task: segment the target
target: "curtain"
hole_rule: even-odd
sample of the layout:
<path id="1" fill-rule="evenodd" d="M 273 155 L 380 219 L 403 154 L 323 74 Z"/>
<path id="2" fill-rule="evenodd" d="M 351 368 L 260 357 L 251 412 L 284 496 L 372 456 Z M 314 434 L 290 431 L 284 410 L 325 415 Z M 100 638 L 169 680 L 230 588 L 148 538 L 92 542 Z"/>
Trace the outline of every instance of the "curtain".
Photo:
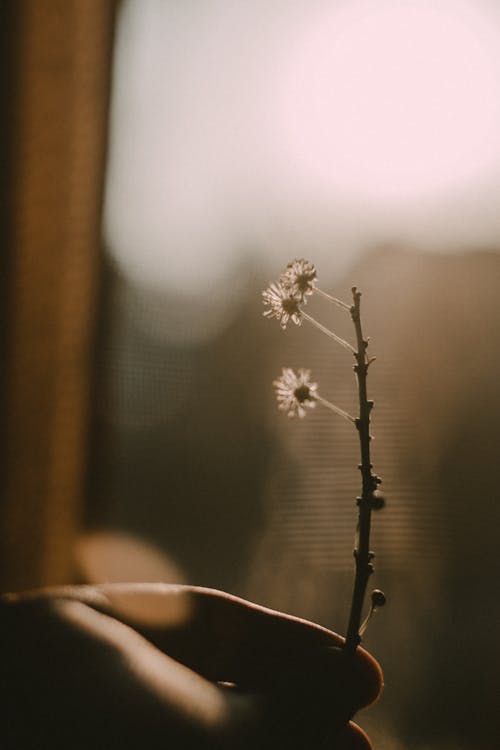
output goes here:
<path id="1" fill-rule="evenodd" d="M 2 33 L 4 38 L 2 74 L 4 118 L 2 204 L 3 265 L 2 284 L 2 431 L 3 445 L 0 558 L 1 584 L 4 591 L 72 580 L 72 545 L 82 508 L 85 489 L 94 336 L 96 331 L 100 260 L 100 214 L 115 3 L 98 0 L 20 0 L 15 3 L 1 3 Z"/>

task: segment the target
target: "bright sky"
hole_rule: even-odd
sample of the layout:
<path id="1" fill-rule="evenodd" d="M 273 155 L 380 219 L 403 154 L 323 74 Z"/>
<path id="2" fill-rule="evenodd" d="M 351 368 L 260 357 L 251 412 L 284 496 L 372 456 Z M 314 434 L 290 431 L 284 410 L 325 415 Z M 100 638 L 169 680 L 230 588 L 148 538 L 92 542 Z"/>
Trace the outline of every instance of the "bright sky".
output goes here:
<path id="1" fill-rule="evenodd" d="M 124 272 L 141 282 L 195 293 L 235 272 L 243 254 L 254 255 L 270 274 L 295 255 L 308 255 L 318 264 L 326 257 L 333 272 L 342 270 L 355 256 L 372 245 L 393 240 L 431 250 L 500 245 L 500 4 L 494 0 L 261 0 L 229 0 L 127 0 L 122 9 L 117 42 L 105 224 L 108 246 Z"/>

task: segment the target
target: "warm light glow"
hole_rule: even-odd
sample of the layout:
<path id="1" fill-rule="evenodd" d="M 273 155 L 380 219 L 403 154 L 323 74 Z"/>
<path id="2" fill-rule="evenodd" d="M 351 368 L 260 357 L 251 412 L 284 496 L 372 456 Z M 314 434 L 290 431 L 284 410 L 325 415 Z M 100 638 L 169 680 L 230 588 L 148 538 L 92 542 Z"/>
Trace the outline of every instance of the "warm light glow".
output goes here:
<path id="1" fill-rule="evenodd" d="M 284 152 L 308 183 L 337 193 L 390 203 L 459 187 L 499 166 L 500 100 L 499 96 L 500 50 L 498 31 L 474 4 L 463 2 L 396 2 L 392 0 L 351 0 L 329 14 L 312 16 L 310 25 L 298 35 L 281 72 L 288 66 L 285 85 L 279 98 L 283 114 L 278 128 L 286 134 Z"/>
<path id="2" fill-rule="evenodd" d="M 220 328 L 241 296 L 234 279 L 243 284 L 242 256 L 250 258 L 261 273 L 286 263 L 290 257 L 313 256 L 318 264 L 327 259 L 331 274 L 344 270 L 364 249 L 387 240 L 431 249 L 497 246 L 500 235 L 500 6 L 495 0 L 266 0 L 247 2 L 187 3 L 128 0 L 122 4 L 116 50 L 105 224 L 106 242 L 121 272 L 142 289 L 151 288 L 177 305 L 177 293 L 192 298 L 182 328 L 201 338 Z M 208 327 L 206 305 L 212 310 L 219 309 Z"/>
<path id="3" fill-rule="evenodd" d="M 76 562 L 84 580 L 91 583 L 112 582 L 131 582 L 154 581 L 180 583 L 184 582 L 184 575 L 179 566 L 168 557 L 165 552 L 136 536 L 120 532 L 102 532 L 86 533 L 79 538 L 75 551 Z"/>

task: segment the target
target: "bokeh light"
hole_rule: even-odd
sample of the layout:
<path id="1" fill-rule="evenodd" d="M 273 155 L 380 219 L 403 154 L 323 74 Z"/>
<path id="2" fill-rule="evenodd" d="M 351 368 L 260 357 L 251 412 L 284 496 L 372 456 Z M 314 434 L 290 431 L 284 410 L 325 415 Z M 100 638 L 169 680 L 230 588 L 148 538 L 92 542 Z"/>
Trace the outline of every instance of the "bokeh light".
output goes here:
<path id="1" fill-rule="evenodd" d="M 105 225 L 108 247 L 121 272 L 136 284 L 191 296 L 189 329 L 211 314 L 215 330 L 240 292 L 242 260 L 252 259 L 261 269 L 274 268 L 293 255 L 307 254 L 338 276 L 368 247 L 390 241 L 431 250 L 495 244 L 500 236 L 500 29 L 500 7 L 489 0 L 456 0 L 409 2 L 401 0 L 342 0 L 316 3 L 255 0 L 246 4 L 223 2 L 204 4 L 130 0 L 122 6 L 116 51 Z M 231 287 L 220 295 L 221 282 Z"/>

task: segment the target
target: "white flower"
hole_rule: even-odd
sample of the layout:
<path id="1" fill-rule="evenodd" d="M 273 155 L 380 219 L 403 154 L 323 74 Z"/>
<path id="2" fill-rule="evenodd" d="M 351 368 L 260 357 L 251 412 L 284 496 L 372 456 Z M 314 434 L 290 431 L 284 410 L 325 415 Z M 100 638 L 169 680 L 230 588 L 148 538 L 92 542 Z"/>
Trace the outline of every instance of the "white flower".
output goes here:
<path id="1" fill-rule="evenodd" d="M 283 286 L 295 294 L 299 295 L 302 300 L 305 295 L 309 295 L 313 293 L 315 283 L 317 278 L 317 274 L 315 266 L 310 262 L 305 259 L 296 259 L 287 265 L 285 271 L 281 274 L 280 281 Z"/>
<path id="2" fill-rule="evenodd" d="M 279 321 L 282 328 L 285 329 L 290 319 L 297 325 L 301 325 L 301 311 L 299 306 L 302 301 L 301 296 L 295 293 L 281 284 L 272 283 L 262 294 L 263 298 L 263 304 L 270 307 L 262 314 L 269 318 L 276 317 Z"/>
<path id="3" fill-rule="evenodd" d="M 276 396 L 279 409 L 287 412 L 289 417 L 293 417 L 297 416 L 301 418 L 305 417 L 308 408 L 314 408 L 316 405 L 316 400 L 317 384 L 310 381 L 310 370 L 303 369 L 299 369 L 297 374 L 290 368 L 283 368 L 281 377 L 272 382 L 276 392 Z"/>

